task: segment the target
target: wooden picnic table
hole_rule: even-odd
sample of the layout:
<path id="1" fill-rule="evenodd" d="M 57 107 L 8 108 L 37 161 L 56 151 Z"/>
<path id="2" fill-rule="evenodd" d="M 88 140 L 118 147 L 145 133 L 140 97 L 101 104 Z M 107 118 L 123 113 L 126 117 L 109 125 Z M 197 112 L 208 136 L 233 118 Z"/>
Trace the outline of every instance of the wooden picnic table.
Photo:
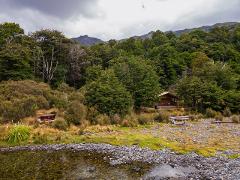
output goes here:
<path id="1" fill-rule="evenodd" d="M 169 119 L 173 124 L 178 125 L 183 125 L 187 122 L 186 121 L 190 119 L 190 117 L 188 116 L 170 116 Z"/>

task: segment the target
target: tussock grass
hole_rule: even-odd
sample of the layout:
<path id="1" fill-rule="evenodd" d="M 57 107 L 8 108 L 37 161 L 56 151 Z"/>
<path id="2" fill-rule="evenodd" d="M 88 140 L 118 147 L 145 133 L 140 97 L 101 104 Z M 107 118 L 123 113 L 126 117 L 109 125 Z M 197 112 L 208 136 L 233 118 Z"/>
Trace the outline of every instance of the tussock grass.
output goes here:
<path id="1" fill-rule="evenodd" d="M 22 142 L 27 141 L 30 137 L 30 130 L 31 130 L 29 126 L 21 125 L 16 125 L 10 129 L 8 136 L 7 141 L 12 144 L 18 144 Z"/>

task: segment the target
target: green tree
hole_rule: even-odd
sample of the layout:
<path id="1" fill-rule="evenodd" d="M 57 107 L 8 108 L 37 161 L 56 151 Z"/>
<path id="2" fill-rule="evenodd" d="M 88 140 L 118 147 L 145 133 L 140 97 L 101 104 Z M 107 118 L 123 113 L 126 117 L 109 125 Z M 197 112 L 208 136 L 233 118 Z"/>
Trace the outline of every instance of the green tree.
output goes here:
<path id="1" fill-rule="evenodd" d="M 66 81 L 69 85 L 73 86 L 76 88 L 78 88 L 84 85 L 86 80 L 86 70 L 90 65 L 91 64 L 89 59 L 88 56 L 87 49 L 83 48 L 80 44 L 69 43 L 67 48 L 66 51 L 66 56 L 64 62 L 60 63 L 62 64 L 62 69 L 66 71 L 66 73 L 62 73 L 60 74 L 65 75 Z M 61 76 L 59 75 L 57 75 L 57 79 L 59 80 Z"/>
<path id="2" fill-rule="evenodd" d="M 129 55 L 134 55 L 139 56 L 137 55 L 142 55 L 144 51 L 143 49 L 143 45 L 142 40 L 138 39 L 131 37 L 133 38 L 130 38 L 121 42 L 116 45 L 116 48 L 124 51 Z"/>
<path id="3" fill-rule="evenodd" d="M 171 85 L 175 83 L 177 79 L 181 76 L 185 65 L 184 64 L 186 63 L 179 58 L 179 54 L 174 47 L 169 45 L 170 44 L 166 44 L 158 47 L 153 47 L 155 48 L 151 49 L 148 55 L 149 58 L 152 59 L 154 65 L 157 73 L 160 78 L 159 81 L 162 87 L 166 89 Z"/>
<path id="4" fill-rule="evenodd" d="M 199 38 L 186 33 L 186 34 L 181 35 L 177 40 L 176 43 L 176 49 L 181 52 L 186 51 L 191 52 L 195 52 L 200 50 L 198 49 L 201 49 L 205 44 L 205 42 L 201 39 L 199 39 Z"/>
<path id="5" fill-rule="evenodd" d="M 237 26 L 233 32 L 232 39 L 232 41 L 239 51 L 240 49 L 240 24 L 238 27 Z"/>
<path id="6" fill-rule="evenodd" d="M 86 82 L 89 83 L 96 80 L 100 77 L 103 70 L 101 66 L 92 66 L 88 68 L 87 67 L 86 74 Z"/>
<path id="7" fill-rule="evenodd" d="M 231 111 L 235 113 L 239 113 L 240 111 L 240 91 L 238 90 L 239 91 L 235 90 L 229 90 L 231 91 L 226 91 L 223 95 L 224 105 L 229 108 L 230 108 Z"/>
<path id="8" fill-rule="evenodd" d="M 154 70 L 155 69 L 144 60 L 139 58 L 133 57 L 120 57 L 114 61 L 115 65 L 113 65 L 113 67 L 117 76 L 121 82 L 125 85 L 126 89 L 132 94 L 134 101 L 135 108 L 138 109 L 142 106 L 152 106 L 156 101 L 160 92 L 159 78 Z"/>
<path id="9" fill-rule="evenodd" d="M 209 82 L 201 80 L 200 78 L 196 77 L 192 76 L 194 77 L 186 77 L 181 80 L 177 85 L 177 88 L 176 88 L 178 96 L 183 100 L 185 104 L 189 106 L 194 108 L 195 110 L 199 110 L 203 112 L 205 109 L 210 108 L 217 110 L 221 110 L 221 105 L 222 101 L 221 99 L 223 92 L 220 87 L 216 85 L 216 83 Z"/>
<path id="10" fill-rule="evenodd" d="M 35 32 L 30 36 L 36 41 L 34 63 L 35 75 L 41 78 L 45 82 L 49 84 L 53 84 L 53 80 L 55 79 L 55 81 L 61 81 L 56 85 L 60 84 L 64 76 L 65 75 L 62 74 L 67 72 L 63 70 L 63 65 L 66 69 L 67 68 L 66 66 L 67 62 L 66 61 L 68 53 L 68 46 L 67 46 L 71 41 L 64 37 L 64 35 L 60 32 L 55 30 L 51 30 L 45 29 L 47 30 L 43 30 Z M 62 73 L 57 73 L 61 76 L 60 77 L 56 77 L 56 72 L 60 72 Z"/>
<path id="11" fill-rule="evenodd" d="M 192 62 L 192 75 L 199 77 L 203 80 L 211 82 L 214 82 L 220 87 L 227 90 L 234 89 L 237 87 L 237 81 L 238 77 L 234 73 L 230 66 L 228 64 L 221 62 L 215 62 L 206 56 L 206 54 L 202 53 L 194 53 L 193 57 L 194 56 L 195 57 Z"/>
<path id="12" fill-rule="evenodd" d="M 154 32 L 152 36 L 152 40 L 156 46 L 159 46 L 164 44 L 168 42 L 169 40 L 167 36 L 162 32 L 158 30 L 159 31 Z"/>
<path id="13" fill-rule="evenodd" d="M 3 44 L 10 43 L 12 41 L 18 36 L 24 35 L 24 30 L 18 25 L 20 24 L 11 23 L 5 22 L 7 23 L 0 24 L 0 48 Z"/>
<path id="14" fill-rule="evenodd" d="M 205 109 L 210 108 L 218 111 L 223 110 L 223 98 L 222 100 L 223 90 L 216 84 L 218 83 L 210 82 L 205 81 L 201 86 L 203 86 L 200 88 L 202 88 L 200 93 L 201 97 L 201 100 L 199 104 L 198 109 L 203 112 Z"/>
<path id="15" fill-rule="evenodd" d="M 107 70 L 102 72 L 100 76 L 97 80 L 92 82 L 88 85 L 87 84 L 86 99 L 87 105 L 91 107 L 95 107 L 100 113 L 110 115 L 118 114 L 122 116 L 126 115 L 129 111 L 132 105 L 132 99 L 130 94 L 119 81 L 115 75 L 113 70 Z"/>
<path id="16" fill-rule="evenodd" d="M 178 96 L 183 100 L 185 104 L 196 109 L 197 109 L 198 104 L 201 100 L 202 82 L 200 78 L 194 77 L 186 77 L 184 78 L 178 82 L 176 89 Z"/>
<path id="17" fill-rule="evenodd" d="M 93 65 L 101 65 L 104 69 L 109 67 L 109 62 L 113 59 L 118 56 L 118 52 L 119 53 L 117 48 L 111 44 L 110 45 L 106 44 L 98 44 L 91 47 L 90 48 L 90 60 Z M 110 44 L 112 42 L 111 40 Z"/>
<path id="18" fill-rule="evenodd" d="M 13 43 L 6 45 L 4 49 L 0 51 L 0 81 L 7 80 L 11 80 L 32 79 L 33 77 L 33 72 L 31 66 L 31 53 L 30 49 L 19 44 L 11 44 Z"/>
<path id="19" fill-rule="evenodd" d="M 209 33 L 208 34 L 208 42 L 218 42 L 229 43 L 230 41 L 230 33 L 228 27 L 216 27 L 212 29 L 211 29 Z"/>

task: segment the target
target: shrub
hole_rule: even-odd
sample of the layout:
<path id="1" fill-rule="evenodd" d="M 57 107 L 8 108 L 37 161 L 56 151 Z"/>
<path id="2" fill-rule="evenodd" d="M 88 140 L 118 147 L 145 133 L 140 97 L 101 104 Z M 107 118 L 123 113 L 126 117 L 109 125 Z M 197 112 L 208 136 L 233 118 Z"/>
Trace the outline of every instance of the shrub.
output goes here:
<path id="1" fill-rule="evenodd" d="M 51 107 L 55 107 L 61 109 L 63 109 L 67 107 L 67 98 L 66 94 L 62 93 L 58 91 L 52 91 L 46 95 L 47 98 Z"/>
<path id="2" fill-rule="evenodd" d="M 145 107 L 141 108 L 141 111 L 145 113 L 156 113 L 158 111 L 154 108 L 148 108 Z"/>
<path id="3" fill-rule="evenodd" d="M 69 85 L 65 83 L 61 83 L 58 87 L 57 89 L 58 91 L 66 93 L 70 93 L 74 91 L 74 88 L 69 86 Z"/>
<path id="4" fill-rule="evenodd" d="M 215 115 L 215 120 L 219 121 L 223 121 L 223 116 L 220 112 L 216 112 L 218 113 Z"/>
<path id="5" fill-rule="evenodd" d="M 84 134 L 84 130 L 90 125 L 90 122 L 86 120 L 83 120 L 81 123 L 80 127 L 78 131 L 79 136 L 80 135 L 83 135 Z"/>
<path id="6" fill-rule="evenodd" d="M 91 133 L 95 134 L 94 133 L 104 132 L 108 133 L 106 132 L 111 132 L 115 130 L 110 126 L 106 126 L 94 125 L 96 126 L 91 126 L 86 128 L 86 129 L 83 130 L 83 134 L 93 134 Z"/>
<path id="7" fill-rule="evenodd" d="M 30 126 L 35 126 L 36 124 L 40 124 L 38 123 L 40 122 L 36 121 L 36 117 L 28 117 L 21 120 L 21 122 L 22 124 Z"/>
<path id="8" fill-rule="evenodd" d="M 224 109 L 223 114 L 225 117 L 230 117 L 232 115 L 231 111 L 228 107 Z"/>
<path id="9" fill-rule="evenodd" d="M 33 130 L 32 135 L 32 139 L 34 144 L 41 144 L 56 143 L 56 140 L 57 142 L 62 135 L 63 137 L 63 132 L 62 132 L 57 129 L 52 128 L 44 126 L 37 128 Z"/>
<path id="10" fill-rule="evenodd" d="M 86 119 L 90 121 L 92 123 L 90 124 L 95 124 L 96 120 L 96 118 L 99 114 L 99 113 L 94 107 L 89 107 L 87 111 L 87 115 Z"/>
<path id="11" fill-rule="evenodd" d="M 62 118 L 58 118 L 53 122 L 52 126 L 55 128 L 61 130 L 65 130 L 63 131 L 67 130 L 68 126 L 67 122 Z"/>
<path id="12" fill-rule="evenodd" d="M 240 123 L 240 117 L 236 115 L 235 115 L 233 116 L 232 117 L 232 122 L 235 123 Z"/>
<path id="13" fill-rule="evenodd" d="M 123 127 L 134 127 L 138 125 L 138 120 L 135 114 L 129 114 L 131 115 L 127 115 L 124 119 L 121 124 Z"/>
<path id="14" fill-rule="evenodd" d="M 85 119 L 86 121 L 87 109 L 84 105 L 77 101 L 73 101 L 69 106 L 66 111 L 65 114 L 64 118 L 65 118 L 68 123 L 71 124 L 71 123 L 75 125 L 81 125 L 81 124 Z"/>
<path id="15" fill-rule="evenodd" d="M 109 116 L 108 116 L 104 114 L 101 114 L 96 117 L 96 121 L 95 124 L 103 125 L 107 125 L 111 124 L 111 120 L 110 120 Z"/>
<path id="16" fill-rule="evenodd" d="M 214 118 L 217 114 L 218 113 L 210 108 L 207 108 L 206 111 L 206 117 L 209 118 Z"/>
<path id="17" fill-rule="evenodd" d="M 169 121 L 169 116 L 170 116 L 168 112 L 160 112 L 155 118 L 154 120 L 157 122 L 163 122 L 168 123 Z"/>
<path id="18" fill-rule="evenodd" d="M 150 113 L 150 115 L 146 114 L 143 114 L 139 115 L 138 119 L 138 123 L 142 125 L 152 123 L 154 120 L 153 115 L 152 117 Z"/>
<path id="19" fill-rule="evenodd" d="M 17 122 L 22 118 L 34 115 L 36 110 L 38 107 L 34 97 L 25 97 L 27 98 L 19 99 L 15 99 L 11 101 L 2 101 L 0 104 L 0 112 L 2 115 L 3 120 L 6 122 L 10 121 Z"/>
<path id="20" fill-rule="evenodd" d="M 68 100 L 71 102 L 73 101 L 77 101 L 81 103 L 84 103 L 85 102 L 85 98 L 83 94 L 84 93 L 82 93 L 78 91 L 74 91 L 76 92 L 72 92 L 69 96 Z"/>
<path id="21" fill-rule="evenodd" d="M 13 127 L 10 131 L 8 135 L 8 137 L 7 141 L 10 143 L 20 143 L 28 140 L 30 136 L 30 128 L 27 126 L 21 125 L 17 125 Z"/>
<path id="22" fill-rule="evenodd" d="M 0 124 L 3 123 L 3 118 L 0 114 Z"/>
<path id="23" fill-rule="evenodd" d="M 118 114 L 116 114 L 112 116 L 111 119 L 111 124 L 121 124 L 122 119 L 121 118 Z"/>
<path id="24" fill-rule="evenodd" d="M 194 120 L 192 121 L 202 119 L 204 118 L 204 115 L 200 113 L 201 114 L 195 114 L 197 115 L 190 116 L 191 120 Z"/>
<path id="25" fill-rule="evenodd" d="M 33 135 L 32 140 L 33 138 L 33 143 L 36 144 L 47 144 L 49 142 L 48 137 L 48 135 L 47 134 L 43 134 L 37 133 Z"/>
<path id="26" fill-rule="evenodd" d="M 7 126 L 9 125 L 5 126 L 0 126 L 0 141 L 5 141 L 9 134 L 9 129 L 11 129 L 11 126 Z"/>
<path id="27" fill-rule="evenodd" d="M 36 110 L 43 109 L 47 109 L 54 106 L 62 108 L 66 106 L 67 102 L 66 94 L 58 91 L 53 91 L 47 84 L 43 83 L 39 83 L 32 81 L 27 80 L 25 81 L 8 81 L 0 83 L 0 113 L 4 121 L 7 122 L 12 121 L 17 122 L 21 119 L 25 117 L 31 116 L 35 114 Z"/>

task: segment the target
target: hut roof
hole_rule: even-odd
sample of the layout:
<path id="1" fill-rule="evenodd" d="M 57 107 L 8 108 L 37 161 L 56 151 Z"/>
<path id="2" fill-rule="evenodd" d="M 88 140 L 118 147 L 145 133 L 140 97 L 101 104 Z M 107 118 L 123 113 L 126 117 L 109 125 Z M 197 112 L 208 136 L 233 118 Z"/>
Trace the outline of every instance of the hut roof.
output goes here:
<path id="1" fill-rule="evenodd" d="M 167 95 L 169 95 L 177 98 L 178 97 L 174 94 L 167 91 L 166 91 L 162 93 L 158 96 L 161 97 Z"/>

